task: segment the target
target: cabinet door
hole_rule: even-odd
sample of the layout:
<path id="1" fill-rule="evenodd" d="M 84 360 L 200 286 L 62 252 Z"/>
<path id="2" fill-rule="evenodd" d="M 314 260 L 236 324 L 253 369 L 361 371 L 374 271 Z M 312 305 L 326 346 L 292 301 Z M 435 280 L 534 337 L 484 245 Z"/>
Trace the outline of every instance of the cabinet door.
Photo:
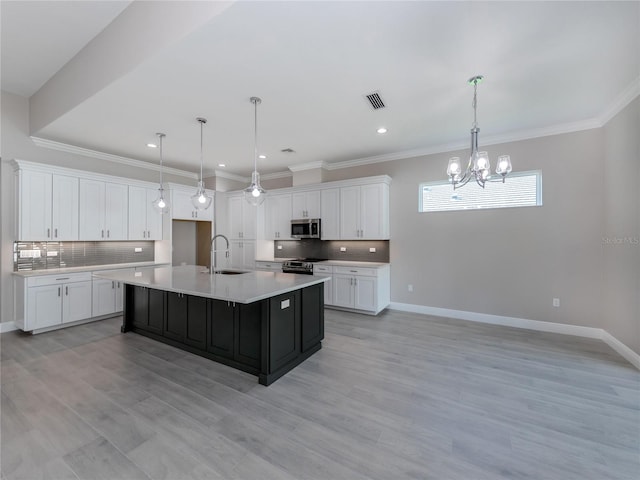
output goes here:
<path id="1" fill-rule="evenodd" d="M 255 265 L 256 241 L 243 241 L 242 254 L 242 268 L 254 270 Z"/>
<path id="2" fill-rule="evenodd" d="M 228 265 L 223 265 L 219 265 L 219 268 L 223 268 L 227 266 L 230 268 L 234 268 L 241 269 L 244 267 L 244 242 L 240 240 L 230 240 L 230 256 L 226 260 Z"/>
<path id="3" fill-rule="evenodd" d="M 332 280 L 333 286 L 333 305 L 353 308 L 355 303 L 354 296 L 354 289 L 353 285 L 354 277 L 352 276 L 336 274 L 334 273 Z"/>
<path id="4" fill-rule="evenodd" d="M 62 314 L 62 321 L 63 323 L 76 321 L 91 318 L 92 314 L 92 281 L 70 283 L 64 285 L 64 292 Z"/>
<path id="5" fill-rule="evenodd" d="M 360 224 L 361 232 L 360 237 L 366 239 L 385 239 L 389 237 L 388 198 L 388 187 L 383 184 L 376 184 L 372 185 L 364 185 L 360 187 L 361 191 L 360 198 Z"/>
<path id="6" fill-rule="evenodd" d="M 302 336 L 301 351 L 304 352 L 318 344 L 324 337 L 324 315 L 323 300 L 324 296 L 323 289 L 324 284 L 320 284 L 304 288 L 301 293 L 301 332 Z"/>
<path id="7" fill-rule="evenodd" d="M 158 334 L 162 334 L 164 326 L 166 298 L 164 291 L 153 289 L 148 289 L 148 303 L 149 301 L 148 312 L 147 329 Z"/>
<path id="8" fill-rule="evenodd" d="M 113 240 L 126 240 L 128 227 L 128 189 L 127 185 L 109 183 L 105 183 L 105 221 L 106 239 Z"/>
<path id="9" fill-rule="evenodd" d="M 359 239 L 360 225 L 360 186 L 353 187 L 344 187 L 340 189 L 340 233 L 341 239 Z"/>
<path id="10" fill-rule="evenodd" d="M 211 328 L 208 337 L 206 349 L 212 353 L 227 358 L 232 359 L 234 355 L 234 339 L 235 309 L 232 303 L 219 300 L 210 300 L 210 324 Z"/>
<path id="11" fill-rule="evenodd" d="M 146 287 L 128 285 L 127 290 L 127 315 L 132 317 L 131 319 L 127 318 L 127 322 L 131 321 L 132 325 L 135 327 L 143 329 L 148 329 L 149 319 L 149 291 Z M 131 306 L 131 312 L 129 312 L 129 306 Z"/>
<path id="12" fill-rule="evenodd" d="M 292 219 L 302 219 L 307 217 L 306 212 L 306 192 L 301 192 L 292 194 Z"/>
<path id="13" fill-rule="evenodd" d="M 19 210 L 17 240 L 30 241 L 49 241 L 53 238 L 51 229 L 52 225 L 51 217 L 52 213 L 52 178 L 51 174 L 25 170 L 19 172 L 19 204 L 17 207 Z"/>
<path id="14" fill-rule="evenodd" d="M 185 295 L 172 292 L 167 292 L 167 312 L 163 334 L 166 337 L 178 341 L 183 342 L 185 338 L 187 327 L 188 299 Z"/>
<path id="15" fill-rule="evenodd" d="M 184 341 L 187 344 L 202 350 L 206 350 L 207 336 L 207 298 L 194 296 L 186 296 L 187 302 L 187 322 Z"/>
<path id="16" fill-rule="evenodd" d="M 291 194 L 285 194 L 281 195 L 276 195 L 267 198 L 267 203 L 265 211 L 266 238 L 270 240 L 287 240 L 291 238 L 290 236 L 292 213 L 292 198 Z"/>
<path id="17" fill-rule="evenodd" d="M 60 324 L 62 323 L 62 285 L 46 285 L 48 286 L 29 287 L 27 295 L 27 314 L 25 320 L 25 330 L 29 331 Z"/>
<path id="18" fill-rule="evenodd" d="M 92 300 L 92 316 L 98 316 L 110 314 L 116 312 L 116 282 L 114 281 L 102 279 L 93 279 Z"/>
<path id="19" fill-rule="evenodd" d="M 318 218 L 321 218 L 321 236 L 322 240 L 335 240 L 340 239 L 340 189 L 337 188 L 322 190 L 321 195 L 321 210 Z"/>
<path id="20" fill-rule="evenodd" d="M 172 190 L 171 195 L 171 213 L 173 219 L 184 220 L 195 220 L 194 209 L 191 202 L 191 196 L 195 191 L 195 186 L 193 192 L 187 192 L 179 190 Z"/>
<path id="21" fill-rule="evenodd" d="M 321 191 L 311 191 L 306 193 L 306 216 L 309 218 L 321 218 Z"/>
<path id="22" fill-rule="evenodd" d="M 143 187 L 129 186 L 128 189 L 128 240 L 143 240 L 147 238 L 147 189 Z"/>
<path id="23" fill-rule="evenodd" d="M 243 225 L 243 239 L 256 239 L 256 235 L 257 213 L 258 208 L 249 204 L 242 196 L 243 206 L 243 215 L 242 219 Z"/>
<path id="24" fill-rule="evenodd" d="M 248 304 L 236 304 L 237 315 L 236 319 L 234 359 L 239 362 L 256 368 L 260 368 L 261 356 L 261 334 L 262 318 L 266 316 L 267 301 L 261 301 Z"/>
<path id="25" fill-rule="evenodd" d="M 355 291 L 354 308 L 362 310 L 375 311 L 377 308 L 377 277 L 368 277 L 358 276 L 354 277 L 355 285 Z"/>
<path id="26" fill-rule="evenodd" d="M 164 216 L 153 207 L 153 203 L 156 199 L 158 195 L 158 191 L 147 187 L 146 192 L 146 212 L 147 240 L 162 240 L 162 224 Z"/>
<path id="27" fill-rule="evenodd" d="M 333 279 L 332 277 L 329 281 L 324 283 L 324 304 L 327 305 L 333 305 Z"/>
<path id="28" fill-rule="evenodd" d="M 272 373 L 285 365 L 299 355 L 301 342 L 299 301 L 300 297 L 300 292 L 296 291 L 270 298 L 270 310 L 269 321 L 270 325 L 269 336 L 270 347 L 269 358 L 269 372 Z"/>
<path id="29" fill-rule="evenodd" d="M 67 241 L 78 240 L 79 230 L 79 178 L 53 174 L 52 179 L 52 239 L 59 241 Z"/>
<path id="30" fill-rule="evenodd" d="M 94 240 L 102 240 L 106 239 L 105 224 L 105 186 L 104 182 L 85 179 L 79 179 L 79 239 L 89 241 Z"/>
<path id="31" fill-rule="evenodd" d="M 123 310 L 124 294 L 124 284 L 121 282 L 115 282 L 116 286 L 115 297 L 115 312 L 122 312 Z"/>
<path id="32" fill-rule="evenodd" d="M 228 198 L 227 209 L 228 207 L 228 215 L 230 238 L 237 239 L 243 239 L 243 231 L 245 227 L 243 223 L 243 202 L 246 202 L 242 196 L 234 196 Z"/>

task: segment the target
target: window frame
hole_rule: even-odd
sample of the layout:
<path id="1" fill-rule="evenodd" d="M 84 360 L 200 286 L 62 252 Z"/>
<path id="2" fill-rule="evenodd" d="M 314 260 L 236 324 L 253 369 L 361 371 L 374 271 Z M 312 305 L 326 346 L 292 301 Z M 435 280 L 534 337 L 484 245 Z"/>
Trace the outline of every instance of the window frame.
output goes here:
<path id="1" fill-rule="evenodd" d="M 425 182 L 421 182 L 418 188 L 419 192 L 418 197 L 418 213 L 429 213 L 452 212 L 469 211 L 488 210 L 508 208 L 513 208 L 536 207 L 543 206 L 542 193 L 542 170 L 531 170 L 527 171 L 523 171 L 510 173 L 505 180 L 508 182 L 510 178 L 519 177 L 531 176 L 535 175 L 536 179 L 536 201 L 535 205 L 505 205 L 485 207 L 461 208 L 443 209 L 433 210 L 423 209 L 424 205 L 424 188 L 432 186 L 447 186 L 454 192 L 452 184 L 449 180 L 444 180 Z M 461 192 L 467 188 L 471 188 L 475 185 L 476 188 L 483 188 L 476 184 L 473 178 L 466 187 L 461 187 Z M 495 182 L 486 182 L 490 184 Z"/>

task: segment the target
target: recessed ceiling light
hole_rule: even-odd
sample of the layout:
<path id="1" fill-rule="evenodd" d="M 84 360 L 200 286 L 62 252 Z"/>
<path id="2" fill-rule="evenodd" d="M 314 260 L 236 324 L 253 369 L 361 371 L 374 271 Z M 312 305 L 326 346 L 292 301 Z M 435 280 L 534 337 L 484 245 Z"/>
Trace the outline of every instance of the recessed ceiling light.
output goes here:
<path id="1" fill-rule="evenodd" d="M 377 133 L 379 134 L 383 134 L 387 133 L 387 129 L 385 127 L 381 127 L 377 129 Z"/>
<path id="2" fill-rule="evenodd" d="M 222 163 L 220 163 L 219 162 L 218 167 L 226 167 L 226 164 Z"/>
<path id="3" fill-rule="evenodd" d="M 266 159 L 267 158 L 266 155 L 259 155 L 258 158 L 262 159 Z"/>
<path id="4" fill-rule="evenodd" d="M 157 148 L 157 145 L 153 143 L 148 143 L 146 146 L 150 148 Z"/>

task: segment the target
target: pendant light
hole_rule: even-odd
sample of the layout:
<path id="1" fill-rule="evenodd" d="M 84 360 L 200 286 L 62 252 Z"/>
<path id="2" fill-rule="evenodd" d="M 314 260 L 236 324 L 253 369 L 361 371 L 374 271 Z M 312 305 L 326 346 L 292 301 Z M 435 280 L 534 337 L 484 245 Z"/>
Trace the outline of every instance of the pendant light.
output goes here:
<path id="1" fill-rule="evenodd" d="M 170 210 L 170 205 L 168 200 L 164 198 L 163 179 L 163 139 L 166 135 L 163 133 L 155 133 L 159 138 L 160 162 L 160 181 L 158 191 L 158 196 L 153 202 L 153 208 L 161 214 L 167 214 Z"/>
<path id="2" fill-rule="evenodd" d="M 469 160 L 465 171 L 463 173 L 461 162 L 459 157 L 452 157 L 449 161 L 447 172 L 454 189 L 460 188 L 468 183 L 471 179 L 475 180 L 477 184 L 484 188 L 487 181 L 500 181 L 505 182 L 505 178 L 512 170 L 511 160 L 509 155 L 503 155 L 498 157 L 498 162 L 495 172 L 502 177 L 498 179 L 491 178 L 489 157 L 486 151 L 478 151 L 478 138 L 479 130 L 477 120 L 477 86 L 483 79 L 483 75 L 478 75 L 469 79 L 468 83 L 474 87 L 474 93 L 472 105 L 474 113 L 474 117 L 471 132 L 471 151 Z"/>
<path id="3" fill-rule="evenodd" d="M 203 125 L 208 121 L 204 118 L 198 116 L 196 119 L 200 124 L 200 181 L 199 179 L 197 190 L 195 194 L 191 196 L 191 200 L 194 207 L 198 210 L 204 210 L 208 209 L 212 202 L 212 196 L 208 195 L 204 187 L 203 176 Z"/>
<path id="4" fill-rule="evenodd" d="M 254 169 L 252 176 L 251 184 L 244 190 L 245 199 L 253 206 L 258 206 L 263 203 L 267 192 L 261 187 L 260 182 L 259 174 L 257 170 L 258 146 L 257 145 L 257 105 L 261 103 L 261 99 L 257 97 L 251 97 L 250 101 L 254 106 Z"/>

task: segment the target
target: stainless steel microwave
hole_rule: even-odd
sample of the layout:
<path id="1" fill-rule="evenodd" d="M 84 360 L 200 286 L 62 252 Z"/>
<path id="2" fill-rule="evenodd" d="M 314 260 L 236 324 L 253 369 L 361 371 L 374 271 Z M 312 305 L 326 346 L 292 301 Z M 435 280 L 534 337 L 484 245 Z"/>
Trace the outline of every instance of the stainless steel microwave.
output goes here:
<path id="1" fill-rule="evenodd" d="M 321 219 L 296 219 L 291 221 L 291 238 L 298 239 L 316 238 L 321 239 Z"/>

